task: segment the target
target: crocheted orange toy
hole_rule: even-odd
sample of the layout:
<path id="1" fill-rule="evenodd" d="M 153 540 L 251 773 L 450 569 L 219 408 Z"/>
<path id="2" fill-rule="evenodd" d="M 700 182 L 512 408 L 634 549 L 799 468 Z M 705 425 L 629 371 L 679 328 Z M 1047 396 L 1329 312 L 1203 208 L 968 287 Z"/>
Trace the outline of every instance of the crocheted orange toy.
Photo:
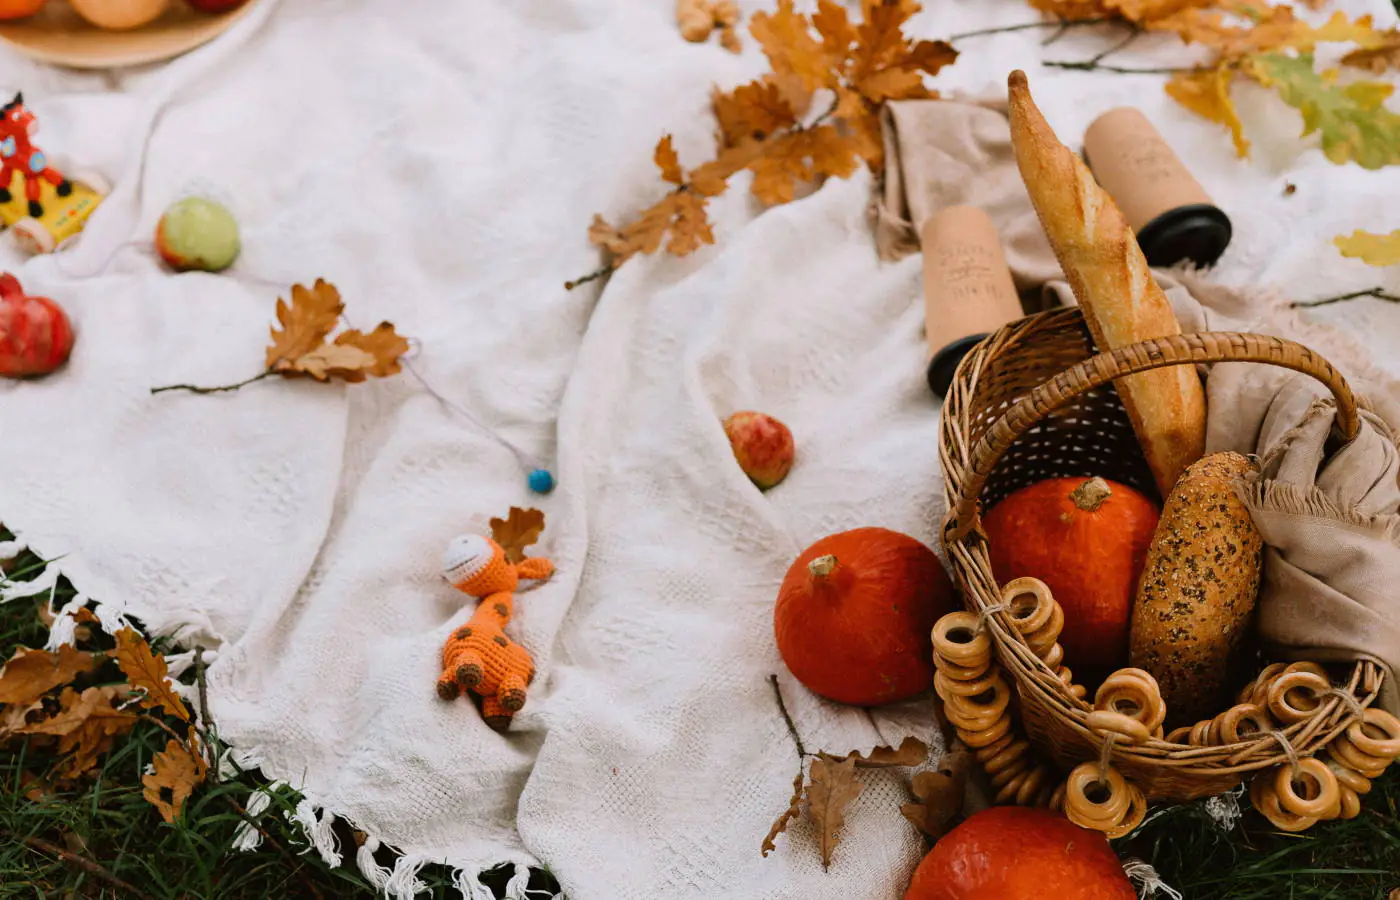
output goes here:
<path id="1" fill-rule="evenodd" d="M 481 699 L 481 713 L 487 724 L 500 732 L 507 729 L 513 716 L 526 702 L 528 685 L 534 677 L 534 664 L 527 650 L 508 639 L 503 630 L 513 614 L 513 596 L 520 579 L 546 580 L 555 572 L 552 562 L 544 558 L 525 558 L 516 564 L 508 561 L 503 547 L 492 539 L 477 535 L 464 535 L 453 540 L 444 555 L 444 576 L 458 589 L 481 600 L 467 624 L 456 630 L 444 645 L 442 661 L 443 670 L 436 687 L 440 698 L 453 701 L 465 689 Z"/>

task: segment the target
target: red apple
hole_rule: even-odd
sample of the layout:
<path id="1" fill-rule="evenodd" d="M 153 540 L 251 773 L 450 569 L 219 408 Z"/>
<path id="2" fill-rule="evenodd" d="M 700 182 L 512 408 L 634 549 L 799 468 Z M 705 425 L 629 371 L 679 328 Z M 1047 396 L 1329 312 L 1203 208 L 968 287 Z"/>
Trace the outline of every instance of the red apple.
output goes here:
<path id="1" fill-rule="evenodd" d="M 733 414 L 722 423 L 740 468 L 762 491 L 772 488 L 785 479 L 792 465 L 794 457 L 794 444 L 791 432 L 783 423 L 765 414 L 751 411 L 741 411 Z"/>
<path id="2" fill-rule="evenodd" d="M 248 0 L 185 0 L 190 7 L 208 13 L 220 13 L 231 10 L 243 5 Z"/>
<path id="3" fill-rule="evenodd" d="M 0 376 L 16 378 L 46 374 L 58 368 L 68 357 L 74 342 L 74 333 L 68 318 L 60 306 L 50 298 L 26 296 L 17 279 L 9 273 L 0 274 Z"/>

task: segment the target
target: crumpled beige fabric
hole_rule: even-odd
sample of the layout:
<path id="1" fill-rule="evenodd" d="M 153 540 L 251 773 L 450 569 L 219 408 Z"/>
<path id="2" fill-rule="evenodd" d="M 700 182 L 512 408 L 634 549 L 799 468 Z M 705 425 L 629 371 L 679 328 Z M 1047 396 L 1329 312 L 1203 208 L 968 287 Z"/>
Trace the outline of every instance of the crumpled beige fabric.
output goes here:
<path id="1" fill-rule="evenodd" d="M 1306 321 L 1263 292 L 1244 292 L 1209 283 L 1200 273 L 1178 270 L 1156 272 L 1185 331 L 1265 332 L 1309 345 L 1348 374 L 1367 406 L 1358 438 L 1338 450 L 1330 444 L 1336 405 L 1320 382 L 1302 374 L 1260 364 L 1227 363 L 1205 368 L 1208 403 L 1207 451 L 1234 450 L 1260 457 L 1262 472 L 1239 489 L 1268 546 L 1257 616 L 1258 632 L 1268 654 L 1280 658 L 1338 662 L 1368 658 L 1388 669 L 1381 705 L 1400 715 L 1400 692 L 1393 686 L 1400 664 L 1400 532 L 1400 454 L 1395 447 L 1400 425 L 1400 396 L 1393 381 L 1368 364 L 1358 344 Z M 888 103 L 883 121 L 887 171 L 873 210 L 879 253 L 890 260 L 918 251 L 918 226 L 944 207 L 963 204 L 983 207 L 997 224 L 1018 289 L 1028 293 L 1040 285 L 1043 308 L 1075 303 L 1024 189 L 1012 153 L 1004 103 L 943 100 Z"/>

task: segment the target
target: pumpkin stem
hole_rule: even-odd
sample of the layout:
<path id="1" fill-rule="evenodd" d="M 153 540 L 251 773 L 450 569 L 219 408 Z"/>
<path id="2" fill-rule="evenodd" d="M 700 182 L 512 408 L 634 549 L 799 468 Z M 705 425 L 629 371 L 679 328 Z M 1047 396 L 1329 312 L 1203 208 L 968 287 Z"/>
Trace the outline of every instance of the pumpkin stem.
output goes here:
<path id="1" fill-rule="evenodd" d="M 1070 498 L 1079 509 L 1088 512 L 1097 511 L 1104 501 L 1112 495 L 1111 487 L 1102 477 L 1094 477 L 1085 481 L 1070 494 Z"/>
<path id="2" fill-rule="evenodd" d="M 837 565 L 837 559 L 834 555 L 828 554 L 813 559 L 809 564 L 809 572 L 816 577 L 823 578 L 831 574 L 835 569 Z"/>

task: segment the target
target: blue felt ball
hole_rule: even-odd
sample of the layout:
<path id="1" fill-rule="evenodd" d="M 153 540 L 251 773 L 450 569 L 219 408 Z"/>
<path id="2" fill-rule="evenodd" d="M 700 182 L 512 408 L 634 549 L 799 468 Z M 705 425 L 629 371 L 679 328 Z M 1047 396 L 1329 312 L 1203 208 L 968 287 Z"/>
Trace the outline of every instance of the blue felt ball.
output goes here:
<path id="1" fill-rule="evenodd" d="M 553 490 L 555 483 L 553 476 L 548 470 L 542 469 L 536 469 L 531 472 L 528 477 L 528 484 L 531 491 L 540 494 L 548 494 Z"/>

